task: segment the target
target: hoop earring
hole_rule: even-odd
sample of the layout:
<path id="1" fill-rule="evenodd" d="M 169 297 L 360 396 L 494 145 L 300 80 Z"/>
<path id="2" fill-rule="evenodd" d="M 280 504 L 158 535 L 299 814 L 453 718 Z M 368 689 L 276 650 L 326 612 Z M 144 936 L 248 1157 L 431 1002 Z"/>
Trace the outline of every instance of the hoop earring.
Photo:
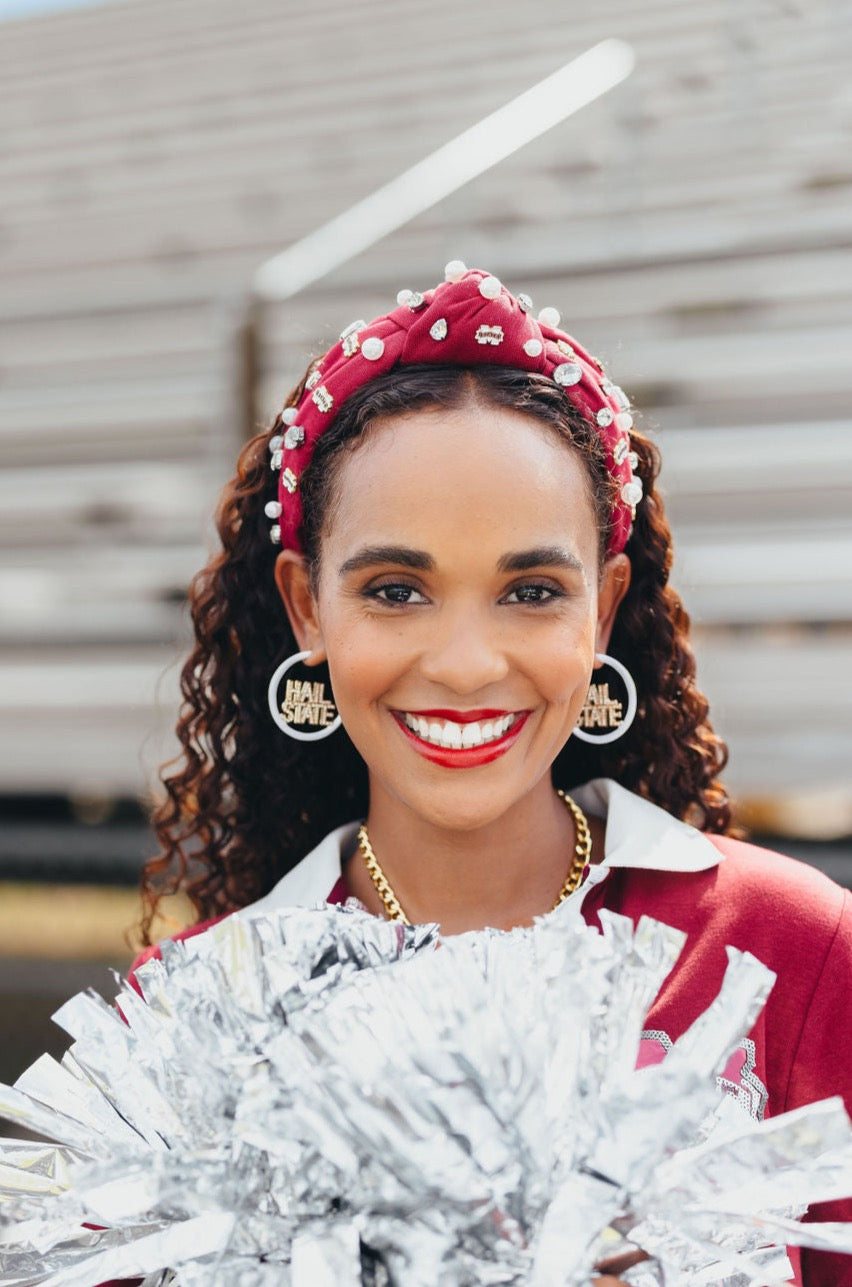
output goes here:
<path id="1" fill-rule="evenodd" d="M 311 655 L 311 649 L 291 655 L 274 670 L 268 686 L 268 705 L 272 718 L 281 731 L 297 741 L 318 741 L 332 735 L 340 726 L 342 721 L 333 701 L 325 698 L 325 683 L 293 680 L 288 680 L 284 701 L 279 703 L 279 689 L 282 678 L 291 668 Z M 304 732 L 293 725 L 308 724 L 318 729 L 314 732 Z"/>
<path id="2" fill-rule="evenodd" d="M 638 696 L 635 682 L 626 665 L 608 654 L 596 654 L 596 660 L 610 666 L 620 677 L 627 692 L 627 707 L 625 712 L 622 701 L 610 696 L 608 682 L 590 682 L 589 693 L 577 724 L 572 734 L 584 742 L 599 744 L 611 743 L 624 735 L 634 722 L 638 706 Z M 600 728 L 610 730 L 597 735 L 585 731 L 590 728 Z"/>

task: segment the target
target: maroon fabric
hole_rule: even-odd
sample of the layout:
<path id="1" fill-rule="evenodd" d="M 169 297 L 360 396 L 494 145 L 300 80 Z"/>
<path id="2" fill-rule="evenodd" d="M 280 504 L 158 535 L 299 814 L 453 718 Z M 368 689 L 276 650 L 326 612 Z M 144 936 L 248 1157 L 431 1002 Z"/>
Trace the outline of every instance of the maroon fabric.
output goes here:
<path id="1" fill-rule="evenodd" d="M 632 528 L 633 504 L 621 498 L 622 487 L 634 481 L 629 456 L 629 432 L 632 422 L 625 393 L 606 377 L 600 364 L 565 332 L 538 321 L 498 281 L 495 299 L 482 295 L 482 281 L 497 282 L 481 270 L 469 270 L 457 281 L 445 282 L 367 324 L 359 323 L 318 361 L 296 410 L 296 425 L 290 428 L 285 414 L 275 434 L 283 439 L 281 457 L 273 456 L 274 465 L 281 468 L 279 487 L 281 544 L 299 550 L 299 529 L 303 516 L 297 480 L 309 463 L 316 443 L 347 399 L 359 388 L 398 365 L 427 363 L 463 366 L 503 365 L 575 382 L 563 385 L 566 398 L 596 426 L 606 453 L 608 467 L 619 488 L 614 509 L 610 553 L 622 551 Z M 287 429 L 303 440 L 288 447 Z M 370 349 L 381 351 L 371 360 Z"/>

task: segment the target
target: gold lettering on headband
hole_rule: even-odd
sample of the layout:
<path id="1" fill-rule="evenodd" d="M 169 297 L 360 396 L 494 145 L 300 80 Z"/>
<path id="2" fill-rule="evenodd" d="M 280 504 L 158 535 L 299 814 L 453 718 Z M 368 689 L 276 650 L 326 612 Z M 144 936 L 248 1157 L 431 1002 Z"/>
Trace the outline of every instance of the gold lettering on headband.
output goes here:
<path id="1" fill-rule="evenodd" d="M 333 396 L 323 384 L 318 387 L 312 392 L 312 399 L 321 412 L 329 412 L 333 406 L 334 400 Z"/>
<path id="2" fill-rule="evenodd" d="M 484 324 L 479 326 L 475 334 L 475 339 L 478 344 L 497 346 L 503 342 L 504 336 L 503 328 L 498 325 L 486 325 Z"/>
<path id="3" fill-rule="evenodd" d="M 282 714 L 287 722 L 296 726 L 308 724 L 314 727 L 328 727 L 337 715 L 335 704 L 325 698 L 325 684 L 321 682 L 311 682 L 287 679 L 284 699 L 281 704 Z"/>
<path id="4" fill-rule="evenodd" d="M 608 683 L 591 683 L 589 689 L 587 701 L 582 710 L 578 722 L 579 726 L 584 729 L 614 729 L 620 727 L 623 720 L 623 703 L 610 696 Z"/>

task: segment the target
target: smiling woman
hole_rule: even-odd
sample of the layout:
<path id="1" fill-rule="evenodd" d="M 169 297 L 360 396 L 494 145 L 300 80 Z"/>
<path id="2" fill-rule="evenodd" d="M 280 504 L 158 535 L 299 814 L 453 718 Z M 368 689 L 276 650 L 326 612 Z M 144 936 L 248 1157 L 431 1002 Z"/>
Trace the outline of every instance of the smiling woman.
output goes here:
<path id="1" fill-rule="evenodd" d="M 852 979 L 852 914 L 841 891 L 814 872 L 731 839 L 730 803 L 718 776 L 727 758 L 696 682 L 687 615 L 668 582 L 672 543 L 656 484 L 658 451 L 635 427 L 625 394 L 546 309 L 534 320 L 527 296 L 513 297 L 495 277 L 452 263 L 445 282 L 426 293 L 401 292 L 398 309 L 371 323 L 356 322 L 306 374 L 269 430 L 246 445 L 219 509 L 220 551 L 194 581 L 191 597 L 197 643 L 182 673 L 181 758 L 164 775 L 166 795 L 154 818 L 163 848 L 144 873 L 145 933 L 161 896 L 183 888 L 204 924 L 237 909 L 356 899 L 375 916 L 439 923 L 442 934 L 525 926 L 571 897 L 591 926 L 605 907 L 637 920 L 647 913 L 688 933 L 687 947 L 649 1015 L 640 1062 L 657 1063 L 718 992 L 729 944 L 752 951 L 779 974 L 770 1002 L 720 1080 L 745 1111 L 760 1118 L 836 1092 L 850 1095 L 850 1058 L 839 1057 L 831 1015 Z M 850 1287 L 852 1272 L 844 1257 L 805 1252 L 796 1281 L 809 1287 Z"/>

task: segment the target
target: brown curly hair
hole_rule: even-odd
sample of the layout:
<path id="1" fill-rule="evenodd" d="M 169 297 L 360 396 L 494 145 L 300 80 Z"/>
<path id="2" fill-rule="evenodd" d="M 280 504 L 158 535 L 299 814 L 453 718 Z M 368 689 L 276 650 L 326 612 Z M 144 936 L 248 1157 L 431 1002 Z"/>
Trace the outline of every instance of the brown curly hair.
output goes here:
<path id="1" fill-rule="evenodd" d="M 279 416 L 271 429 L 254 437 L 240 453 L 236 475 L 224 489 L 216 520 L 222 548 L 193 580 L 189 595 L 196 642 L 180 676 L 183 705 L 176 729 L 183 751 L 161 771 L 165 795 L 152 816 L 161 851 L 144 868 L 142 936 L 148 942 L 159 899 L 183 889 L 201 921 L 238 908 L 262 896 L 332 828 L 368 813 L 368 772 L 345 732 L 308 746 L 283 737 L 268 715 L 266 692 L 269 676 L 281 660 L 299 650 L 272 575 L 277 549 L 270 541 L 265 503 L 276 498 L 277 478 L 269 466 L 268 438 L 281 428 Z M 697 688 L 687 613 L 668 581 L 672 558 L 670 529 L 655 484 L 661 461 L 650 439 L 634 430 L 630 438 L 645 492 L 626 551 L 632 566 L 631 584 L 618 613 L 608 649 L 631 669 L 640 695 L 639 715 L 621 740 L 598 747 L 570 738 L 553 765 L 553 780 L 564 788 L 605 775 L 709 832 L 731 831 L 730 803 L 718 776 L 727 759 L 727 748 L 711 729 L 706 699 Z M 325 433 L 300 481 L 304 514 L 300 538 L 311 569 L 316 573 L 323 530 L 333 509 L 337 467 L 344 453 L 358 445 L 378 417 L 429 407 L 458 407 L 470 400 L 520 410 L 550 425 L 586 462 L 598 521 L 601 562 L 605 557 L 613 487 L 595 429 L 546 377 L 504 367 L 398 367 L 352 394 Z M 304 388 L 304 377 L 287 401 L 295 406 Z"/>

